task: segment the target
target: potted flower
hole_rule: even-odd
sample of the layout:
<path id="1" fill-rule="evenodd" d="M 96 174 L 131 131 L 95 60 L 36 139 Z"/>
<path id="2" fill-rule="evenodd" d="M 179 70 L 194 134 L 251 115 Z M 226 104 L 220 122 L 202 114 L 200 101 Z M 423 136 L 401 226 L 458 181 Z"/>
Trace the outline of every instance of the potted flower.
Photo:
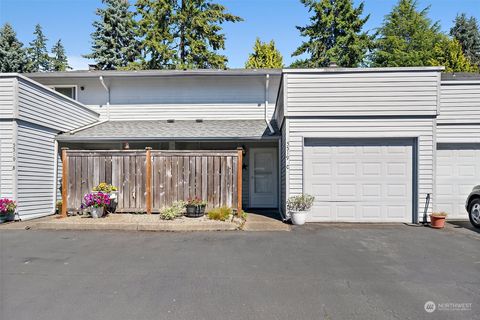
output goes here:
<path id="1" fill-rule="evenodd" d="M 194 197 L 196 198 L 189 198 L 186 202 L 186 216 L 189 217 L 200 217 L 204 215 L 205 213 L 205 208 L 207 204 L 207 202 L 198 197 Z"/>
<path id="2" fill-rule="evenodd" d="M 295 196 L 290 197 L 287 202 L 287 208 L 291 216 L 291 220 L 294 225 L 301 225 L 305 224 L 306 220 L 306 216 L 308 212 L 312 206 L 314 201 L 314 197 L 310 195 L 306 194 Z"/>
<path id="3" fill-rule="evenodd" d="M 0 223 L 2 223 L 8 221 L 14 221 L 15 217 L 15 213 L 16 205 L 15 201 L 5 198 L 1 198 L 0 201 Z"/>
<path id="4" fill-rule="evenodd" d="M 107 182 L 103 182 L 93 188 L 93 192 L 101 192 L 105 194 L 108 194 L 110 199 L 110 204 L 106 206 L 106 210 L 111 213 L 115 213 L 118 201 L 118 188 L 110 184 L 105 183 Z"/>
<path id="5" fill-rule="evenodd" d="M 103 216 L 105 207 L 109 205 L 110 203 L 110 195 L 102 192 L 95 192 L 93 193 L 89 193 L 84 196 L 84 201 L 82 205 L 83 208 L 89 208 L 92 218 L 98 218 Z"/>
<path id="6" fill-rule="evenodd" d="M 63 202 L 62 200 L 58 200 L 56 203 L 56 213 L 59 214 L 62 212 L 62 206 Z"/>
<path id="7" fill-rule="evenodd" d="M 447 218 L 447 213 L 443 212 L 435 213 L 435 212 L 430 215 L 431 223 L 431 227 L 433 228 L 440 229 L 444 228 L 445 224 L 446 216 Z"/>

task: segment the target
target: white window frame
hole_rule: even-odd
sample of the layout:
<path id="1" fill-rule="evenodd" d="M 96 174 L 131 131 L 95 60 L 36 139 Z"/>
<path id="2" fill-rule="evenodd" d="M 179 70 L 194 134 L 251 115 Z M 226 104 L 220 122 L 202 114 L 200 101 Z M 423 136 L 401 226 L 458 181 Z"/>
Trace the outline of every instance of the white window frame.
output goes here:
<path id="1" fill-rule="evenodd" d="M 65 85 L 48 85 L 48 87 L 57 92 L 55 89 L 56 88 L 75 88 L 75 96 L 73 98 L 74 100 L 78 100 L 78 85 L 67 85 L 63 84 Z"/>

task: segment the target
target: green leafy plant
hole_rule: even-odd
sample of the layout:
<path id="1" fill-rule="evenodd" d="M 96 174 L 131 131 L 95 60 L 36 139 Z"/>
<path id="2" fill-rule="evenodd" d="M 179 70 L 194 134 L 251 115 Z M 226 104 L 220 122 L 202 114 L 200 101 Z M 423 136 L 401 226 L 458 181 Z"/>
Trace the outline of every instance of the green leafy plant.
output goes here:
<path id="1" fill-rule="evenodd" d="M 110 193 L 118 190 L 117 187 L 114 186 L 110 184 L 105 183 L 107 182 L 103 182 L 93 188 L 93 191 L 99 192 Z"/>
<path id="2" fill-rule="evenodd" d="M 308 211 L 312 206 L 315 198 L 312 196 L 307 194 L 303 194 L 301 195 L 293 196 L 288 199 L 287 203 L 287 207 L 288 211 L 298 212 L 299 211 Z"/>
<path id="3" fill-rule="evenodd" d="M 226 221 L 233 213 L 233 209 L 229 207 L 223 206 L 225 207 L 221 207 L 210 210 L 207 214 L 209 219 L 213 220 Z"/>
<path id="4" fill-rule="evenodd" d="M 172 204 L 172 206 L 165 208 L 164 209 L 160 211 L 160 218 L 164 220 L 173 220 L 183 215 L 184 210 L 185 206 L 185 202 L 181 201 L 177 201 Z"/>
<path id="5" fill-rule="evenodd" d="M 59 212 L 63 211 L 62 210 L 63 201 L 62 200 L 58 200 L 56 203 L 56 208 L 58 211 Z"/>

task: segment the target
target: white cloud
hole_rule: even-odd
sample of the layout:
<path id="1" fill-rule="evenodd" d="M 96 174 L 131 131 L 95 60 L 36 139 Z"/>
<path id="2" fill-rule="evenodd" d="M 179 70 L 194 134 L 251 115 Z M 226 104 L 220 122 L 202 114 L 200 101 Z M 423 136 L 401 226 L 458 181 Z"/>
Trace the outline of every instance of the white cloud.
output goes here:
<path id="1" fill-rule="evenodd" d="M 68 57 L 68 61 L 69 65 L 74 69 L 72 70 L 88 70 L 88 65 L 94 63 L 94 61 L 89 59 L 84 58 L 81 56 L 70 56 Z"/>

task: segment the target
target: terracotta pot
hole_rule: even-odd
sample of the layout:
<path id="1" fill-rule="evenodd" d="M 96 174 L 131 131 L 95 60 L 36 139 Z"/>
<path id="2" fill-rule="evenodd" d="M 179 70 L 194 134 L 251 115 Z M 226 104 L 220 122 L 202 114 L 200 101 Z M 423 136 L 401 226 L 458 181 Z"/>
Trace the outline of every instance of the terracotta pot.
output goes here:
<path id="1" fill-rule="evenodd" d="M 440 229 L 444 228 L 446 216 L 440 216 L 430 215 L 431 223 L 431 227 L 433 228 Z"/>

